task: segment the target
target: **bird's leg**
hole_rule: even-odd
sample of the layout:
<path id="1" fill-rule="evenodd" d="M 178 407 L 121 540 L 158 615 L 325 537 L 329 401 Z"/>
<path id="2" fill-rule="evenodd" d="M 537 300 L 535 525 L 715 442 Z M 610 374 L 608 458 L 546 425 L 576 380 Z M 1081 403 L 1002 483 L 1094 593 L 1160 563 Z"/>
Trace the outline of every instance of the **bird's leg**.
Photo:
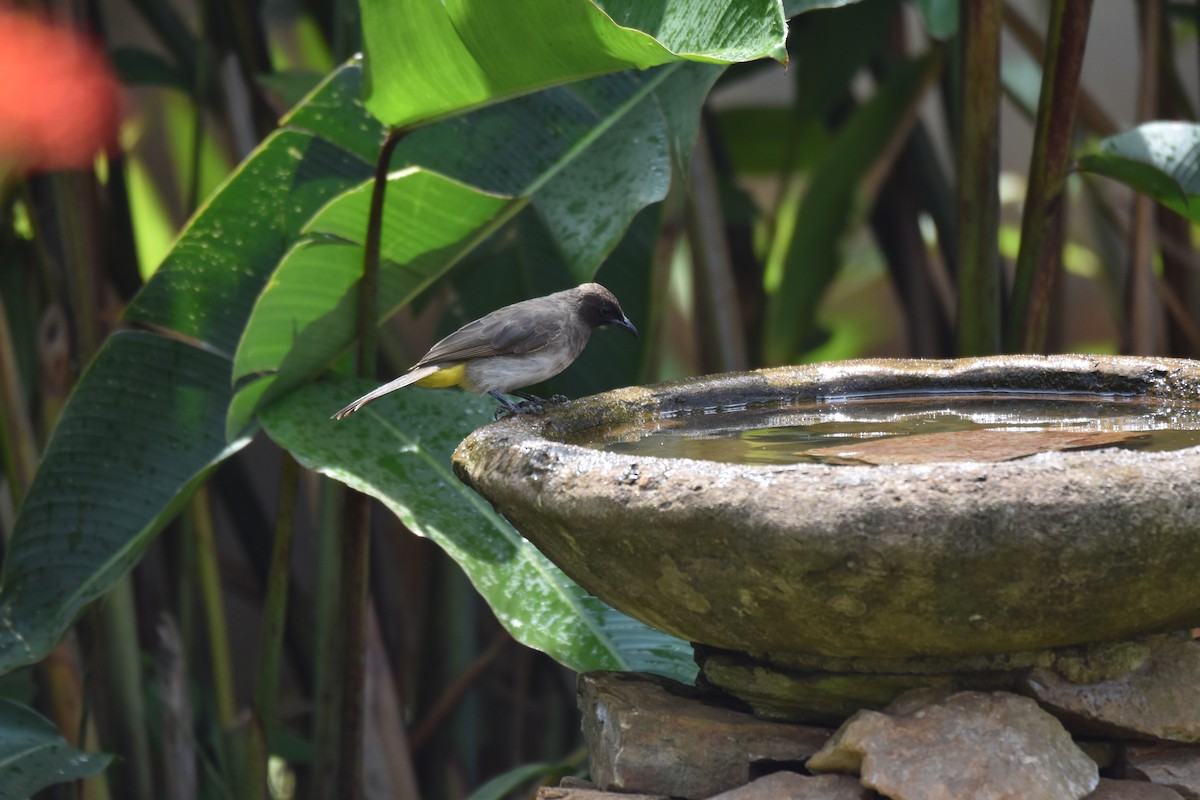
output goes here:
<path id="1" fill-rule="evenodd" d="M 529 393 L 513 391 L 515 392 L 511 392 L 512 395 L 520 398 L 525 401 L 533 403 L 539 403 L 543 402 L 543 399 L 535 395 Z"/>
<path id="2" fill-rule="evenodd" d="M 497 409 L 494 415 L 494 420 L 498 420 L 505 417 L 522 413 L 520 409 L 513 404 L 498 391 L 492 390 L 487 393 L 496 400 L 501 406 Z"/>

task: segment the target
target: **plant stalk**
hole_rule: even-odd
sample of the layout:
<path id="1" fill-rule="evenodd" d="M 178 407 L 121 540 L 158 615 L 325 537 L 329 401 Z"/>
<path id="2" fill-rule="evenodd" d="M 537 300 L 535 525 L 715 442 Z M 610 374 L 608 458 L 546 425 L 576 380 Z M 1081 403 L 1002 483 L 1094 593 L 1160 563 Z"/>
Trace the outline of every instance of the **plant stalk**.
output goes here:
<path id="1" fill-rule="evenodd" d="M 960 38 L 963 85 L 960 125 L 961 136 L 957 153 L 958 203 L 959 222 L 957 228 L 958 293 L 957 348 L 962 357 L 999 353 L 1001 342 L 1002 283 L 998 246 L 999 212 L 998 180 L 999 172 L 1000 49 L 1001 5 L 994 0 L 962 0 Z"/>
<path id="2" fill-rule="evenodd" d="M 3 423 L 0 427 L 0 443 L 3 447 L 4 464 L 9 478 L 9 487 L 14 510 L 19 508 L 21 500 L 31 484 L 37 468 L 38 448 L 27 409 L 4 299 L 0 295 L 0 400 L 3 404 Z"/>
<path id="3" fill-rule="evenodd" d="M 259 658 L 254 697 L 254 718 L 251 725 L 248 764 L 244 774 L 247 782 L 241 796 L 248 798 L 266 798 L 269 749 L 269 730 L 275 715 L 285 634 L 295 507 L 300 466 L 287 450 L 283 451 L 272 553 L 268 574 L 259 647 Z"/>
<path id="4" fill-rule="evenodd" d="M 701 336 L 707 339 L 702 358 L 704 369 L 709 372 L 743 371 L 749 368 L 744 328 L 733 271 L 732 258 L 719 199 L 718 176 L 712 160 L 707 137 L 702 125 L 696 138 L 691 161 L 691 189 L 686 221 L 696 276 L 696 289 L 699 301 L 698 317 L 707 321 L 701 327 Z"/>
<path id="5" fill-rule="evenodd" d="M 1153 270 L 1153 200 L 1140 193 L 1135 193 L 1132 201 L 1131 226 L 1126 292 L 1126 320 L 1122 350 L 1126 354 L 1148 355 L 1157 352 L 1158 328 L 1160 319 L 1156 281 Z M 1153 118 L 1157 102 L 1157 84 L 1161 26 L 1161 8 L 1159 0 L 1141 0 L 1141 42 L 1139 72 L 1138 121 L 1143 122 Z"/>
<path id="6" fill-rule="evenodd" d="M 196 542 L 196 557 L 199 585 L 207 630 L 218 722 L 223 732 L 228 733 L 234 729 L 236 714 L 235 694 L 228 633 L 222 595 L 214 530 L 207 486 L 200 486 L 188 504 L 193 532 Z"/>
<path id="7" fill-rule="evenodd" d="M 370 498 L 354 492 L 347 499 L 342 537 L 339 619 L 340 633 L 340 717 L 338 735 L 337 796 L 346 800 L 356 800 L 362 796 L 366 620 L 369 591 L 369 551 L 371 520 Z M 371 376 L 374 372 L 378 342 L 377 326 L 379 315 L 378 293 L 383 215 L 388 173 L 392 153 L 408 132 L 404 128 L 389 132 L 377 159 L 364 248 L 364 266 L 359 290 L 358 321 L 359 348 L 356 371 L 361 376 Z"/>
<path id="8" fill-rule="evenodd" d="M 1052 295 L 1061 260 L 1066 180 L 1069 168 L 1079 90 L 1079 82 L 1093 0 L 1053 0 L 1050 11 L 1046 50 L 1024 209 L 1009 318 L 1007 349 L 1013 352 L 1038 352 L 1044 349 Z"/>

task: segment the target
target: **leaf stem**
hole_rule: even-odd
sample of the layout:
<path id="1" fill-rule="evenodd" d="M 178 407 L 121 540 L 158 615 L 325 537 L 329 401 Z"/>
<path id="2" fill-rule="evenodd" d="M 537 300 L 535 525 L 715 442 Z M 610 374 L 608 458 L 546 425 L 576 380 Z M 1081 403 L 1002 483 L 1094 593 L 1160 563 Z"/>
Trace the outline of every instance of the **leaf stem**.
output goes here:
<path id="1" fill-rule="evenodd" d="M 392 129 L 382 145 L 376 164 L 364 246 L 363 274 L 360 282 L 358 302 L 358 329 L 359 347 L 357 370 L 360 377 L 370 377 L 374 371 L 378 341 L 377 328 L 379 316 L 378 295 L 383 215 L 385 197 L 388 184 L 387 177 L 393 152 L 407 134 L 408 129 Z"/>

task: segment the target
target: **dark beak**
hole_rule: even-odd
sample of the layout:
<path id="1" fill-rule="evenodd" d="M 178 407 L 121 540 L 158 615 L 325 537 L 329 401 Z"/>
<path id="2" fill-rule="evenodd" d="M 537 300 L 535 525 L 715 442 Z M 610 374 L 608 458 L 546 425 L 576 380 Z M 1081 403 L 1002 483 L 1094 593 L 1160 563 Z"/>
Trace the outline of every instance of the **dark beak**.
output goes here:
<path id="1" fill-rule="evenodd" d="M 638 331 L 631 321 L 627 317 L 623 316 L 620 320 L 616 320 L 612 324 L 616 325 L 625 329 L 636 338 L 639 338 Z"/>

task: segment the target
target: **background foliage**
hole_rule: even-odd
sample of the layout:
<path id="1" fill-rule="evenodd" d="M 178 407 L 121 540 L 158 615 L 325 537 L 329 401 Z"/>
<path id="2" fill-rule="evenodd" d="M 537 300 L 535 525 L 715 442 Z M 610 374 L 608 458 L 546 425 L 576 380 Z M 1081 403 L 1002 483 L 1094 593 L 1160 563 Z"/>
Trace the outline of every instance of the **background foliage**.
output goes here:
<path id="1" fill-rule="evenodd" d="M 490 400 L 413 388 L 336 425 L 327 415 L 383 377 L 400 372 L 439 336 L 497 306 L 595 278 L 613 290 L 644 335 L 638 344 L 600 332 L 574 367 L 536 391 L 577 397 L 631 382 L 789 362 L 877 355 L 945 356 L 1004 351 L 1116 351 L 1195 356 L 1200 349 L 1192 223 L 1200 214 L 1192 69 L 1175 49 L 1193 45 L 1198 4 L 1121 3 L 1139 45 L 1119 54 L 1135 86 L 1136 112 L 1109 108 L 1079 79 L 1092 3 L 1057 0 L 1035 7 L 947 2 L 722 0 L 691 3 L 431 0 L 160 4 L 86 3 L 73 22 L 97 34 L 131 95 L 120 153 L 91 169 L 34 173 L 11 166 L 0 184 L 0 375 L 4 397 L 4 559 L 0 595 L 0 783 L 23 795 L 62 780 L 88 779 L 46 791 L 94 797 L 430 796 L 497 796 L 583 768 L 571 669 L 641 669 L 690 680 L 690 648 L 607 608 L 560 573 L 448 471 L 453 445 L 492 414 Z M 1002 173 L 1000 131 L 1032 131 L 1031 144 Z"/>

